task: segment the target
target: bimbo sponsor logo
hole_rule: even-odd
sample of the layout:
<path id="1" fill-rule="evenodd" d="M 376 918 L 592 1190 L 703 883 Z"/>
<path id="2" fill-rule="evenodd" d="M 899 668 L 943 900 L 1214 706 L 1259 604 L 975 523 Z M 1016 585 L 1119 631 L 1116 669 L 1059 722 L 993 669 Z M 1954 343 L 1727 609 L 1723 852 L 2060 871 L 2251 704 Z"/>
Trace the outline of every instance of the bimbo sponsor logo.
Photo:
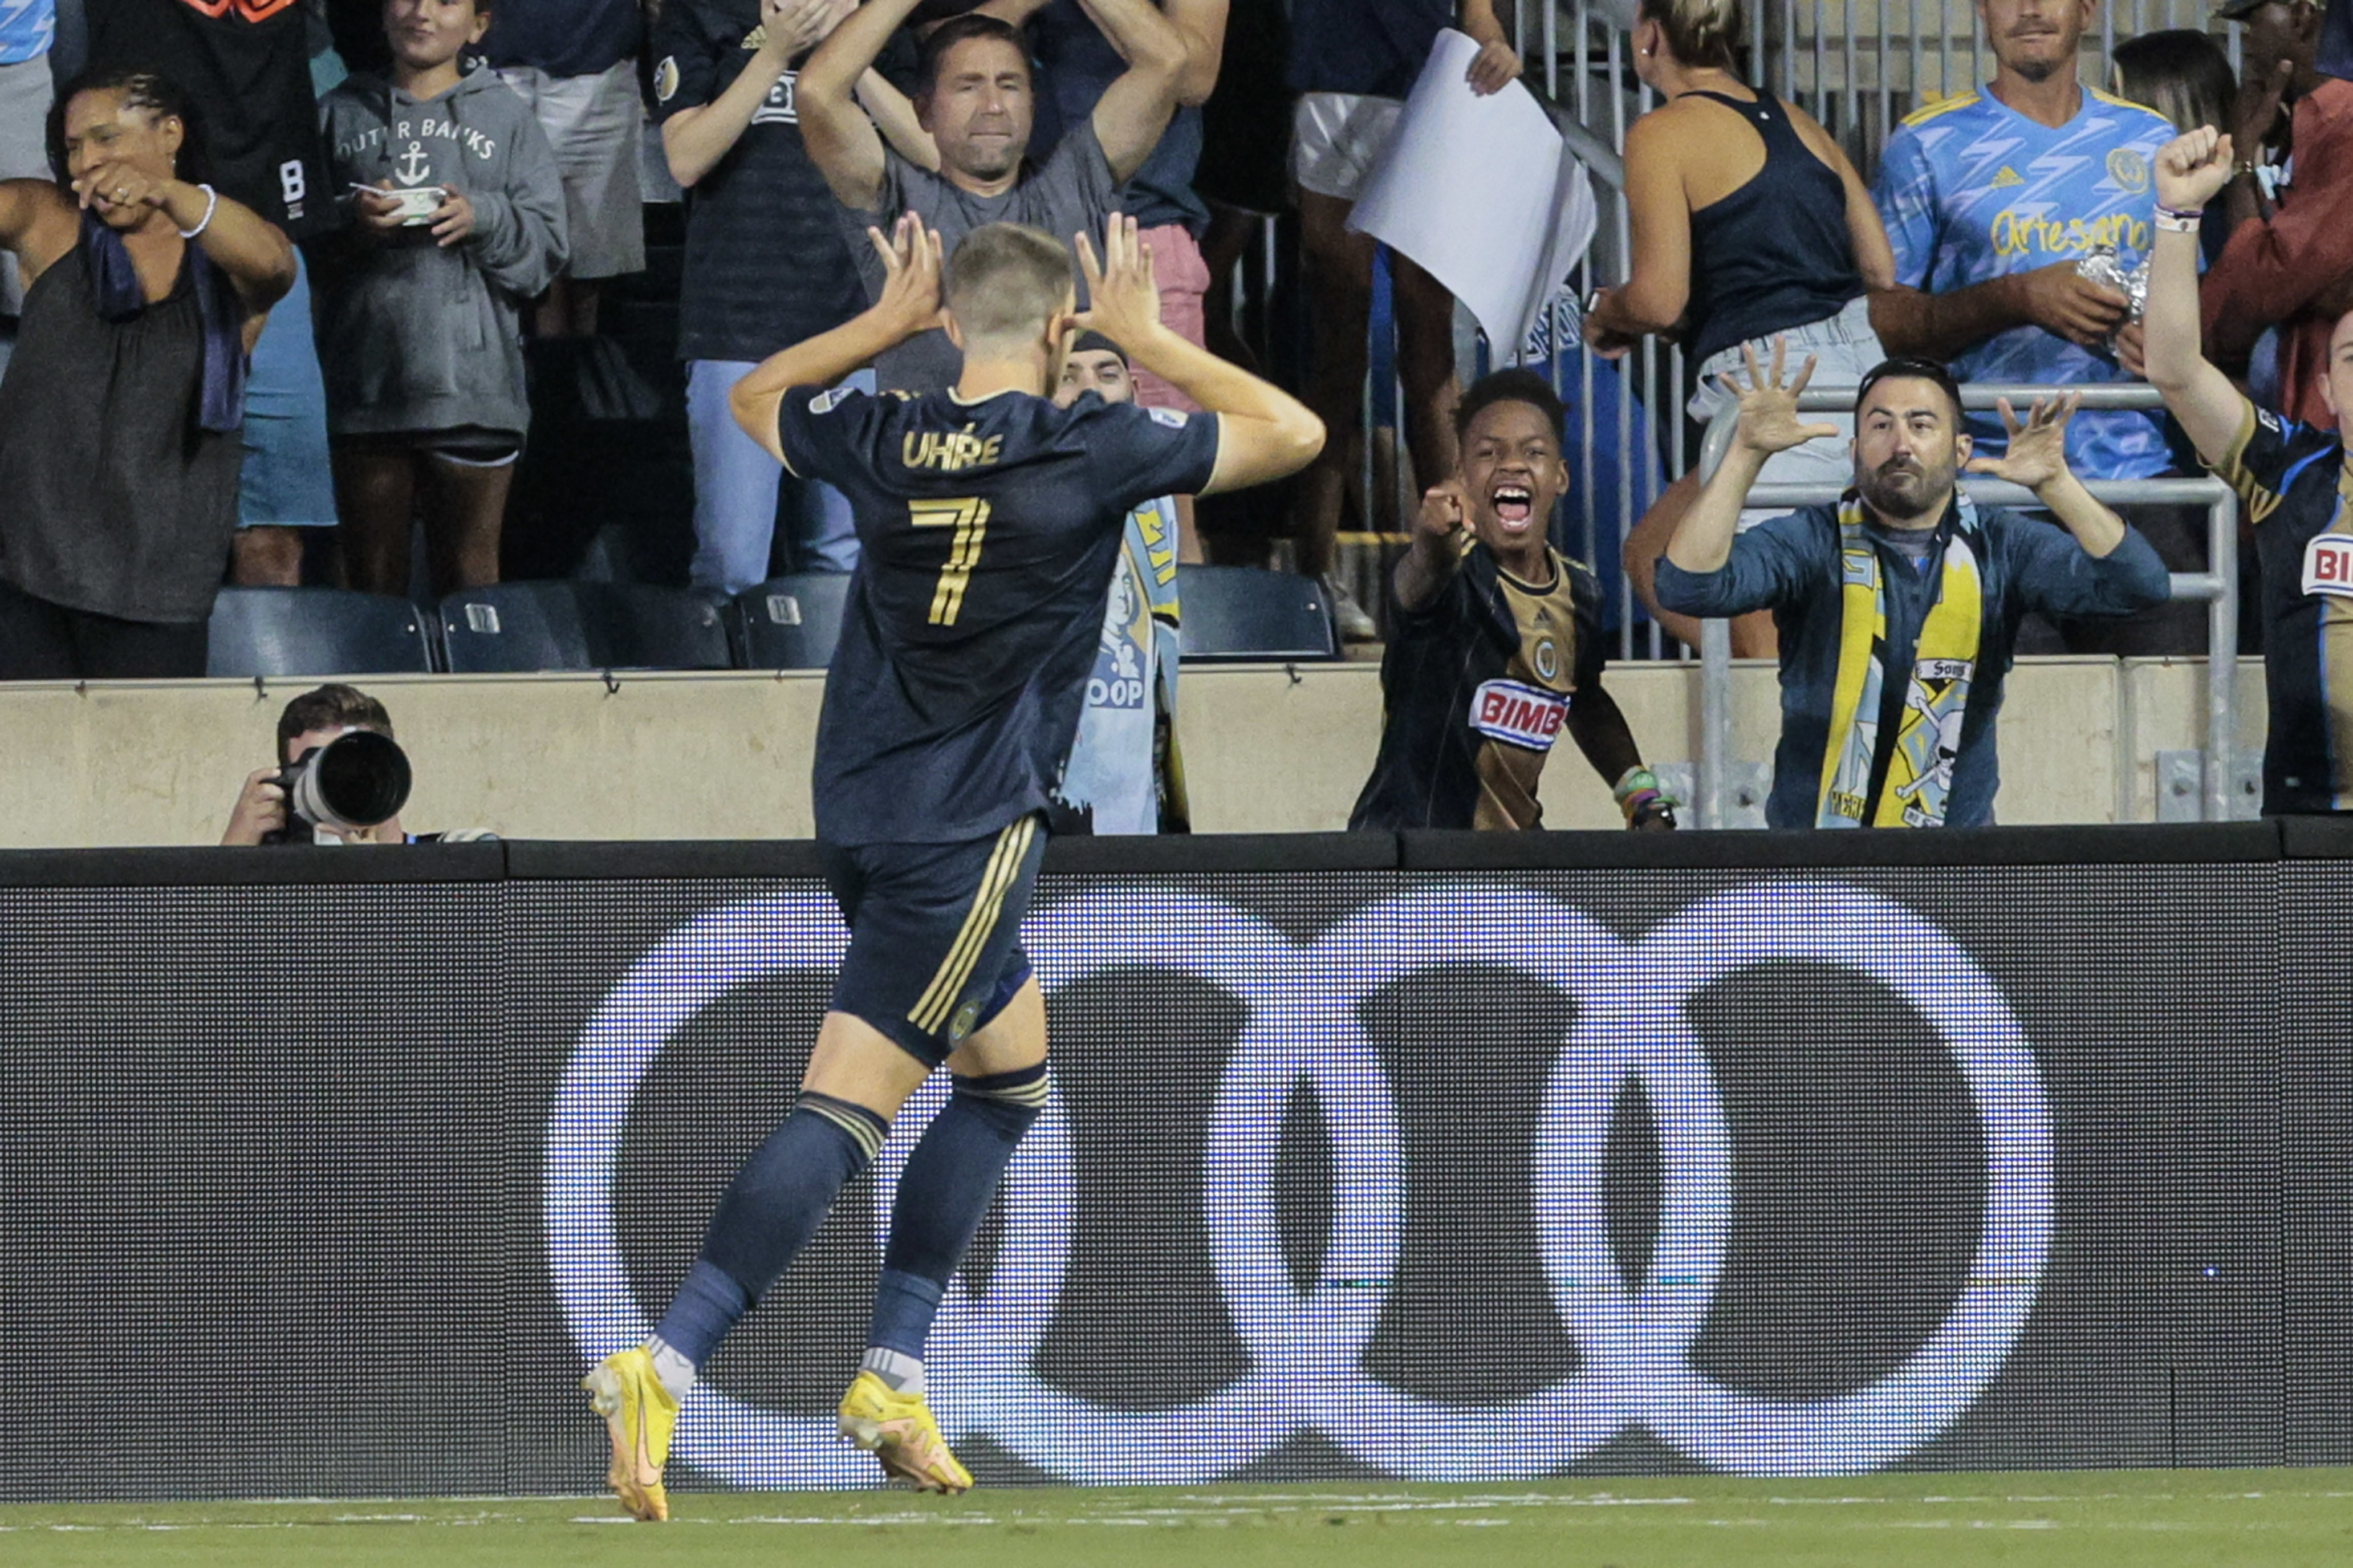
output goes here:
<path id="1" fill-rule="evenodd" d="M 2302 588 L 2305 593 L 2353 597 L 2353 535 L 2325 533 L 2313 537 L 2306 548 Z"/>
<path id="2" fill-rule="evenodd" d="M 1539 750 L 1550 748 L 1562 725 L 1569 700 L 1561 694 L 1500 678 L 1482 684 L 1475 692 L 1471 708 L 1470 725 L 1491 738 Z"/>

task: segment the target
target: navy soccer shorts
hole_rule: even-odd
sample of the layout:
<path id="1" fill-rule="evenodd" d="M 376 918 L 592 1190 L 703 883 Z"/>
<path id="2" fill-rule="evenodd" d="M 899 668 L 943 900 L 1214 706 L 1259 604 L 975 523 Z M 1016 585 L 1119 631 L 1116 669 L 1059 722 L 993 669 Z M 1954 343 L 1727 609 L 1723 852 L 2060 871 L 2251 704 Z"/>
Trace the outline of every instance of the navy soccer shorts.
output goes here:
<path id="1" fill-rule="evenodd" d="M 995 1018 L 1029 976 L 1030 965 L 1019 944 L 1019 925 L 1031 896 L 1048 834 L 1041 814 L 1032 814 L 986 838 L 945 844 L 881 844 L 860 847 L 819 846 L 827 879 L 852 936 L 833 988 L 830 1007 L 869 1023 L 927 1066 L 937 1068 L 965 1037 Z"/>

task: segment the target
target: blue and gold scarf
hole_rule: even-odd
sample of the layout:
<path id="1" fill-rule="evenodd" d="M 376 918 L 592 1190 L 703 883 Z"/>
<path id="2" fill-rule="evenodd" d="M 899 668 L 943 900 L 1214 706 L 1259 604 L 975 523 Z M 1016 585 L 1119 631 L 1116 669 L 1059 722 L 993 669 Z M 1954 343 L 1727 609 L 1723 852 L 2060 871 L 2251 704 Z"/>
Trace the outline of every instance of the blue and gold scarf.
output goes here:
<path id="1" fill-rule="evenodd" d="M 1831 719 L 1822 770 L 1816 826 L 1826 829 L 1869 826 L 1885 827 L 1943 826 L 1983 630 L 1984 595 L 1978 552 L 1984 539 L 1972 501 L 1957 496 L 1957 517 L 1933 568 L 1941 574 L 1936 599 L 1922 626 L 1885 778 L 1874 805 L 1870 797 L 1886 675 L 1886 592 L 1880 552 L 1865 531 L 1865 509 L 1852 489 L 1841 501 L 1841 635 Z"/>

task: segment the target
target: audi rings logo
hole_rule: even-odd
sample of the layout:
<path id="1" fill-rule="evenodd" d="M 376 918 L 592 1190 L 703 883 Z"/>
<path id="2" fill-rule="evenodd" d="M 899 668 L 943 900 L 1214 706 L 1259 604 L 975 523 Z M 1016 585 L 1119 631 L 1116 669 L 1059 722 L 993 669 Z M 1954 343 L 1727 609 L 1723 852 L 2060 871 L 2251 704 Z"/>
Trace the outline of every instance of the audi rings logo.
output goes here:
<path id="1" fill-rule="evenodd" d="M 1403 892 L 1359 909 L 1304 947 L 1224 901 L 1160 885 L 1103 887 L 1033 910 L 1024 941 L 1050 994 L 1104 969 L 1161 968 L 1220 988 L 1250 1009 L 1211 1112 L 1200 1192 L 1217 1285 L 1250 1360 L 1247 1373 L 1203 1400 L 1149 1412 L 1103 1407 L 1051 1384 L 1032 1370 L 1068 1263 L 1076 1198 L 1071 1138 L 1060 1104 L 1050 1106 L 1012 1163 L 1001 1196 L 1003 1236 L 986 1293 L 953 1287 L 930 1343 L 936 1410 L 950 1439 L 984 1433 L 1016 1458 L 1070 1482 L 1198 1482 L 1238 1470 L 1306 1429 L 1381 1472 L 1431 1480 L 1489 1480 L 1558 1474 L 1636 1426 L 1711 1468 L 1747 1474 L 1830 1474 L 1879 1468 L 1945 1431 L 2000 1373 L 2034 1302 L 2051 1241 L 2051 1120 L 2031 1047 L 2000 992 L 1940 929 L 1883 896 L 1840 884 L 1785 881 L 1747 886 L 1695 903 L 1630 945 L 1575 909 L 1529 891 L 1469 883 Z M 1774 960 L 1806 960 L 1860 973 L 1905 1000 L 1938 1034 L 1968 1087 L 1987 1162 L 1982 1227 L 1968 1277 L 1941 1324 L 1899 1365 L 1870 1384 L 1816 1400 L 1765 1398 L 1729 1389 L 1694 1369 L 1690 1355 L 1724 1268 L 1736 1200 L 1725 1114 L 1683 1005 L 1711 981 Z M 1574 998 L 1575 1020 L 1545 1085 L 1532 1163 L 1538 1253 L 1553 1305 L 1579 1353 L 1577 1373 L 1508 1406 L 1448 1405 L 1400 1391 L 1366 1372 L 1363 1357 L 1393 1278 L 1405 1209 L 1398 1108 L 1356 1005 L 1381 986 L 1470 952 Z M 829 899 L 813 890 L 734 905 L 691 919 L 636 963 L 582 1031 L 547 1132 L 543 1205 L 553 1279 L 578 1347 L 592 1359 L 643 1340 L 650 1324 L 628 1287 L 611 1202 L 617 1152 L 637 1088 L 671 1035 L 716 998 L 771 973 L 838 964 L 847 941 Z M 868 1483 L 871 1462 L 834 1442 L 832 1423 L 746 1405 L 705 1383 L 691 1394 L 673 1452 L 710 1475 L 741 1487 L 794 1489 Z M 1332 1151 L 1331 1229 L 1318 1282 L 1301 1293 L 1278 1237 L 1275 1168 L 1285 1108 L 1303 1083 L 1344 1137 Z M 1661 1150 L 1660 1228 L 1640 1288 L 1620 1279 L 1603 1210 L 1602 1154 L 1615 1104 L 1629 1078 L 1648 1099 Z M 903 1112 L 877 1167 L 876 1215 L 884 1224 L 906 1152 L 945 1096 L 938 1078 Z"/>

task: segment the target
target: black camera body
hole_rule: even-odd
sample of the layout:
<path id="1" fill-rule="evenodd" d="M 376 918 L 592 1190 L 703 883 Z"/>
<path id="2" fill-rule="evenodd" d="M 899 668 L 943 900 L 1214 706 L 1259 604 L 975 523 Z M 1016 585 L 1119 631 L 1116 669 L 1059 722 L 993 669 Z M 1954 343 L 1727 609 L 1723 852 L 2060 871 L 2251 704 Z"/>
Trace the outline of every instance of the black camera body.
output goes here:
<path id="1" fill-rule="evenodd" d="M 323 827 L 338 837 L 379 825 L 396 816 L 410 795 L 413 773 L 404 752 L 390 737 L 371 730 L 350 730 L 323 746 L 310 748 L 280 773 L 276 781 L 286 795 L 289 822 L 282 832 L 269 836 L 272 843 L 314 843 L 316 828 Z"/>

